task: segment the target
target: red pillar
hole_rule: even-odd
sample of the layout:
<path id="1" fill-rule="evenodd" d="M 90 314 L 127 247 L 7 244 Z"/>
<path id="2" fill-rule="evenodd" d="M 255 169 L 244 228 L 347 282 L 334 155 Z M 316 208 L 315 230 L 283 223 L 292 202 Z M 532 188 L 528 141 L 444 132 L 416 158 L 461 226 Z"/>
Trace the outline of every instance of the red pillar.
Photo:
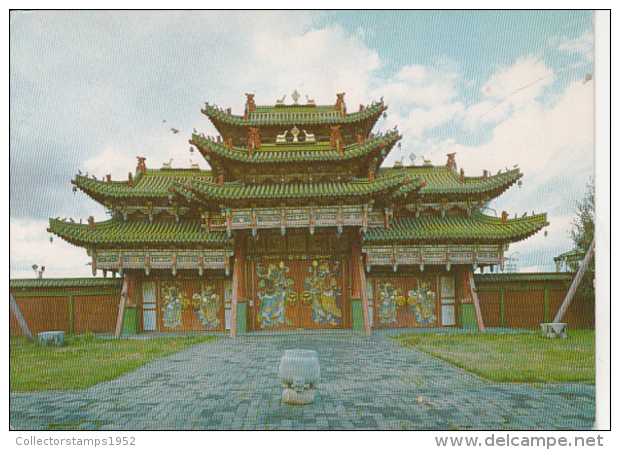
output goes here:
<path id="1" fill-rule="evenodd" d="M 124 317 L 126 308 L 130 298 L 130 292 L 133 292 L 133 288 L 134 276 L 130 273 L 125 273 L 119 306 L 116 326 L 115 330 L 115 334 L 116 338 L 120 338 L 122 334 L 122 330 Z"/>
<path id="2" fill-rule="evenodd" d="M 353 239 L 352 251 L 353 291 L 353 296 L 357 298 L 361 298 L 364 327 L 364 335 L 370 335 L 371 333 L 368 296 L 365 275 L 364 267 L 361 250 L 361 241 L 359 239 Z"/>
<path id="3" fill-rule="evenodd" d="M 237 334 L 237 324 L 238 302 L 244 300 L 245 294 L 244 265 L 245 261 L 245 240 L 243 236 L 237 235 L 234 240 L 234 251 L 235 251 L 233 267 L 232 292 L 231 320 L 230 338 L 235 338 Z"/>

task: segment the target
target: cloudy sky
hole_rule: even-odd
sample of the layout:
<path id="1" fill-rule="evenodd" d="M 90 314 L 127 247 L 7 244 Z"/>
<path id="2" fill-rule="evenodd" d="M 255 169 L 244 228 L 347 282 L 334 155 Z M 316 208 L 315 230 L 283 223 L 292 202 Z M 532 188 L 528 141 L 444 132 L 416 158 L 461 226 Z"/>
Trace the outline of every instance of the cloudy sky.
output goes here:
<path id="1" fill-rule="evenodd" d="M 296 89 L 321 104 L 334 104 L 337 92 L 345 92 L 349 111 L 383 97 L 389 106 L 387 118 L 377 122 L 376 132 L 397 126 L 403 137 L 401 149 L 395 149 L 387 160 L 387 166 L 402 158 L 407 165 L 411 154 L 429 159 L 435 164 L 444 164 L 447 153 L 456 152 L 457 165 L 469 176 L 481 175 L 484 168 L 493 173 L 518 164 L 524 174 L 522 188 L 514 186 L 491 205 L 488 214 L 547 212 L 551 225 L 534 237 L 509 247 L 521 271 L 554 270 L 553 256 L 573 248 L 568 234 L 580 199 L 594 170 L 594 81 L 584 82 L 593 71 L 593 16 L 591 12 L 483 12 L 88 12 L 13 12 L 10 19 L 10 278 L 33 277 L 32 264 L 46 265 L 45 277 L 91 276 L 86 252 L 47 234 L 49 217 L 108 219 L 105 209 L 80 192 L 74 195 L 70 181 L 79 169 L 100 178 L 109 173 L 118 180 L 135 171 L 136 156 L 147 156 L 147 167 L 158 168 L 173 157 L 172 167 L 188 167 L 191 159 L 207 169 L 206 161 L 190 154 L 188 141 L 193 127 L 207 134 L 217 134 L 199 108 L 207 101 L 242 114 L 246 91 L 256 93 L 257 104 L 271 104 Z M 171 126 L 181 131 L 173 135 Z"/>

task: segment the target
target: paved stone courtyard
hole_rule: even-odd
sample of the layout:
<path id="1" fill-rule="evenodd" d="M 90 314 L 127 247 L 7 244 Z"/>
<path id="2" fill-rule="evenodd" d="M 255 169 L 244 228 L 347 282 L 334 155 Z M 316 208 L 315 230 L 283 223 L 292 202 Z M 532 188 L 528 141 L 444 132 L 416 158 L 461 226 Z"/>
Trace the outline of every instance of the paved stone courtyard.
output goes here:
<path id="1" fill-rule="evenodd" d="M 170 429 L 193 430 L 262 430 L 303 429 L 310 430 L 387 429 L 404 430 L 427 429 L 449 430 L 486 429 L 589 429 L 594 426 L 595 386 L 580 383 L 562 384 L 526 384 L 489 382 L 443 361 L 413 349 L 404 348 L 383 332 L 368 338 L 352 332 L 294 333 L 267 335 L 246 335 L 233 340 L 223 336 L 147 365 L 113 380 L 82 391 L 48 391 L 10 394 L 10 418 L 12 426 L 17 430 L 62 429 L 136 430 Z M 277 379 L 279 362 L 284 350 L 294 348 L 316 350 L 319 356 L 322 380 L 317 386 L 317 399 L 312 405 L 294 406 L 280 402 L 282 389 Z"/>

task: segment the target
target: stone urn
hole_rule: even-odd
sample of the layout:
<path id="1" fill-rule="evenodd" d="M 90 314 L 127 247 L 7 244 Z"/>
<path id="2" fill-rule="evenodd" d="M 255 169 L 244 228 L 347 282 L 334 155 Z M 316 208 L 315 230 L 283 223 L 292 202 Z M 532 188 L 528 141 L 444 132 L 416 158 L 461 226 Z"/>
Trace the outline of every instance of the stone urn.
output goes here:
<path id="1" fill-rule="evenodd" d="M 286 350 L 283 357 L 282 357 L 278 373 L 279 379 L 282 383 L 284 388 L 282 399 L 285 403 L 296 404 L 304 404 L 313 403 L 315 396 L 315 391 L 314 386 L 320 379 L 320 367 L 316 351 L 295 349 L 293 350 Z"/>

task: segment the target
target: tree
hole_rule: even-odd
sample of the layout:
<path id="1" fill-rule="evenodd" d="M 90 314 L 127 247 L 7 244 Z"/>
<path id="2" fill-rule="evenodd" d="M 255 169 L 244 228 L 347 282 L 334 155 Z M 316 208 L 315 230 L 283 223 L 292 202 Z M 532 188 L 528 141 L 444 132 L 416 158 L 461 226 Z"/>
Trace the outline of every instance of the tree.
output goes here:
<path id="1" fill-rule="evenodd" d="M 588 184 L 586 195 L 582 201 L 578 202 L 578 207 L 577 216 L 573 222 L 573 228 L 571 231 L 571 236 L 576 248 L 583 252 L 584 256 L 588 250 L 595 237 L 595 184 L 592 177 Z M 583 298 L 594 298 L 595 294 L 594 284 L 595 272 L 595 255 L 593 255 L 584 274 L 577 293 Z M 571 269 L 578 271 L 578 265 L 574 264 Z"/>

